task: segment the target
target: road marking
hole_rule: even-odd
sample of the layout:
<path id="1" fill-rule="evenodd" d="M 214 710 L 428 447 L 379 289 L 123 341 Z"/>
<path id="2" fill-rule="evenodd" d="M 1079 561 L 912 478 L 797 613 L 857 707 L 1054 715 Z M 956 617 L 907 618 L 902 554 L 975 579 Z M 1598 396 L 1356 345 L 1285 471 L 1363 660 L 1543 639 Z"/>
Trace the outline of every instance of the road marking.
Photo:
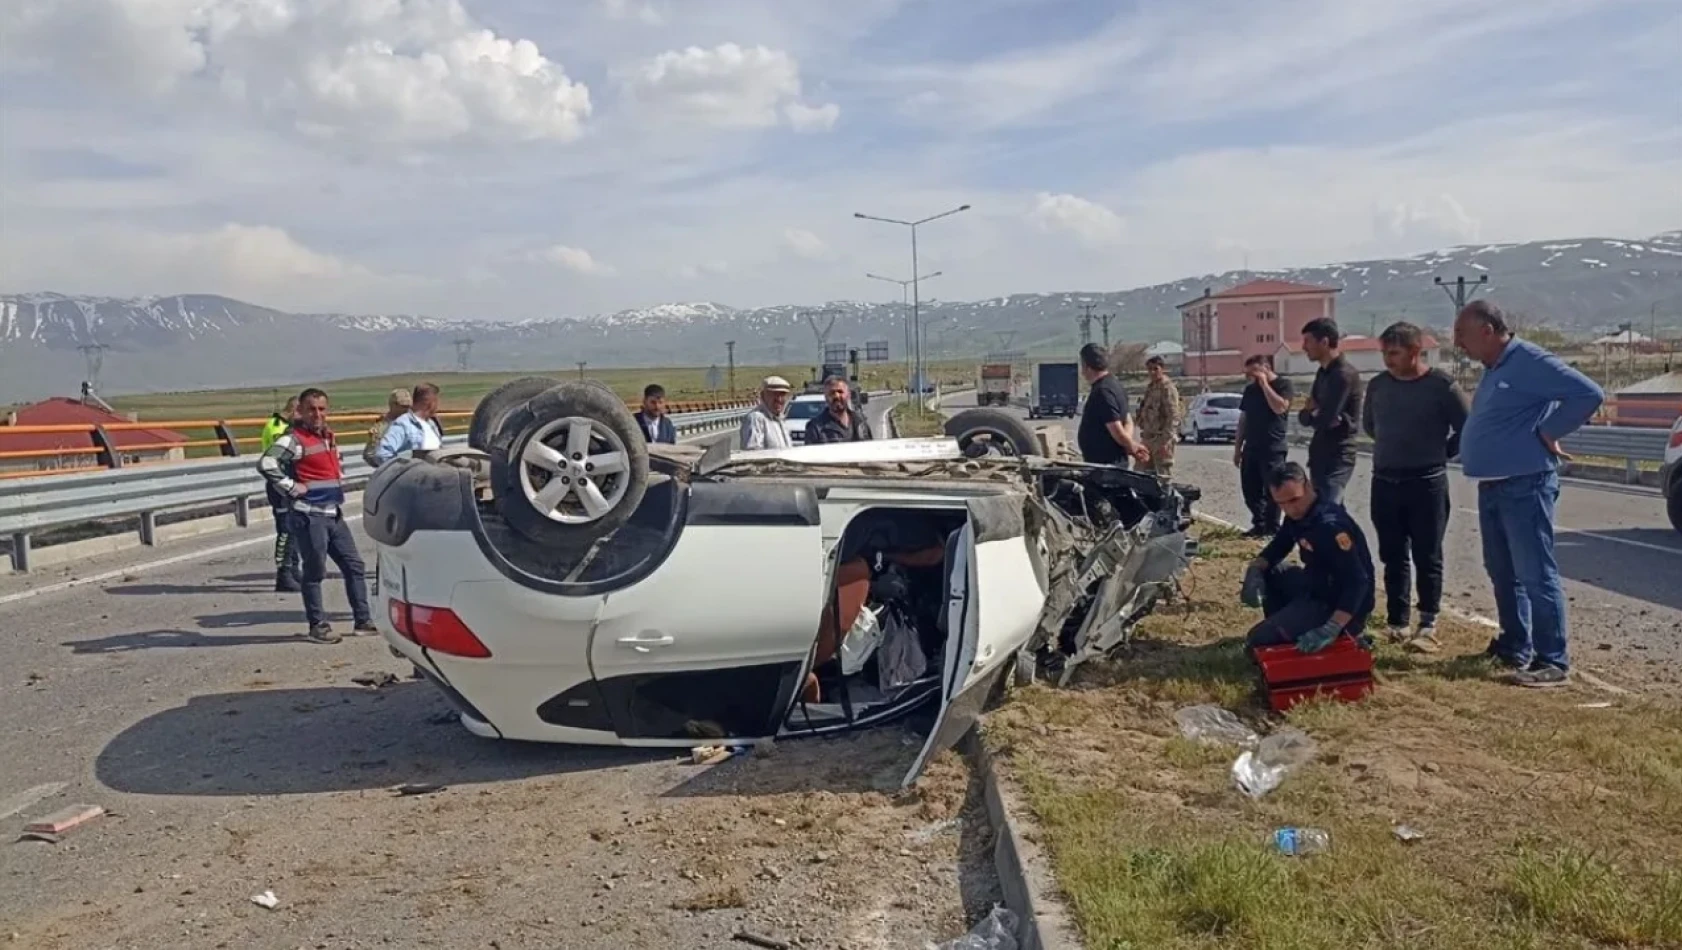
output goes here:
<path id="1" fill-rule="evenodd" d="M 1569 528 L 1555 525 L 1556 533 L 1579 535 L 1610 543 L 1622 544 L 1679 556 L 1682 556 L 1682 549 L 1648 542 L 1616 537 L 1592 531 Z M 1477 508 L 1457 507 L 1458 511 L 1474 515 L 1479 513 Z"/>
<path id="2" fill-rule="evenodd" d="M 46 595 L 154 570 L 160 568 L 201 559 L 263 543 L 273 543 L 274 534 L 267 534 L 155 560 L 0 596 L 0 606 L 14 603 Z M 361 513 L 344 517 L 346 523 L 353 523 L 361 520 Z"/>

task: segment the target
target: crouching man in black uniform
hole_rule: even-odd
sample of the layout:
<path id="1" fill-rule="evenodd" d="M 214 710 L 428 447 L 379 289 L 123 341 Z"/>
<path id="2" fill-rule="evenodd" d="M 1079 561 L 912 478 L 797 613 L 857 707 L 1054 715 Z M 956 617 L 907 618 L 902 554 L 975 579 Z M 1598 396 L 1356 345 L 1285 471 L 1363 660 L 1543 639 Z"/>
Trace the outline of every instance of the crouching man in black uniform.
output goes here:
<path id="1" fill-rule="evenodd" d="M 1361 529 L 1342 505 L 1318 496 L 1307 473 L 1298 463 L 1288 462 L 1272 469 L 1267 476 L 1268 491 L 1285 516 L 1281 529 L 1246 571 L 1240 598 L 1249 607 L 1263 607 L 1266 617 L 1247 634 L 1247 646 L 1252 649 L 1294 643 L 1303 654 L 1324 650 L 1341 633 L 1349 633 L 1366 645 L 1363 628 L 1375 605 L 1375 575 L 1372 557 Z M 1280 566 L 1294 545 L 1303 566 Z"/>

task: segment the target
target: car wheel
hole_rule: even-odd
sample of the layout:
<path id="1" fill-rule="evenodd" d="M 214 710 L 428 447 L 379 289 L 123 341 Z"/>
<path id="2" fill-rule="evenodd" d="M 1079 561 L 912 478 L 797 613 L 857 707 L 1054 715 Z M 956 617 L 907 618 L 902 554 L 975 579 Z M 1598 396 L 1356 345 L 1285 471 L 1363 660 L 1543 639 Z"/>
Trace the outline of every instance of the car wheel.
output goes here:
<path id="1" fill-rule="evenodd" d="M 538 395 L 560 384 L 559 380 L 538 376 L 528 376 L 509 381 L 494 389 L 480 400 L 474 411 L 471 422 L 468 443 L 472 448 L 487 452 L 499 426 L 508 414 Z"/>
<path id="2" fill-rule="evenodd" d="M 1682 532 L 1682 480 L 1672 486 L 1667 506 L 1669 519 L 1673 526 L 1678 532 Z M 1677 478 L 1682 479 L 1682 475 Z"/>
<path id="3" fill-rule="evenodd" d="M 1023 421 L 1003 411 L 988 408 L 961 411 L 946 421 L 943 432 L 958 441 L 960 450 L 970 457 L 990 455 L 1032 456 L 1038 453 L 1037 439 Z"/>
<path id="4" fill-rule="evenodd" d="M 498 509 L 510 526 L 532 542 L 570 545 L 593 541 L 616 530 L 634 514 L 647 489 L 649 477 L 647 444 L 630 412 L 616 394 L 601 384 L 581 382 L 553 386 L 506 415 L 490 445 L 492 484 Z"/>

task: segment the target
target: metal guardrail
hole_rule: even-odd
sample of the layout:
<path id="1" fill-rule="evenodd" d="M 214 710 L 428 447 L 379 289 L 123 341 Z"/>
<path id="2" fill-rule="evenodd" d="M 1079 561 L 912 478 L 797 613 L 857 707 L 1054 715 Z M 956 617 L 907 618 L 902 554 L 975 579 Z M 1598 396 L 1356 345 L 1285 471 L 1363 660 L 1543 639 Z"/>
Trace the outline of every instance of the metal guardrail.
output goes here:
<path id="1" fill-rule="evenodd" d="M 1668 445 L 1669 432 L 1663 429 L 1641 427 L 1590 425 L 1581 428 L 1561 441 L 1561 447 L 1573 455 L 1619 460 L 1624 461 L 1627 479 L 1632 485 L 1640 481 L 1640 462 L 1662 462 Z M 1307 442 L 1312 432 L 1293 417 L 1290 421 L 1289 429 L 1292 440 L 1301 443 Z M 1363 448 L 1370 447 L 1370 441 L 1362 437 L 1361 444 Z"/>
<path id="2" fill-rule="evenodd" d="M 12 569 L 20 573 L 29 570 L 32 533 L 114 518 L 139 518 L 140 543 L 148 546 L 157 544 L 156 515 L 165 511 L 231 502 L 236 525 L 248 526 L 251 499 L 264 495 L 264 481 L 256 470 L 258 454 L 110 469 L 91 469 L 68 474 L 0 481 L 0 536 L 10 536 Z M 679 434 L 692 435 L 729 427 L 746 414 L 747 406 L 670 415 Z M 355 486 L 365 482 L 373 470 L 362 458 L 362 444 L 339 446 L 345 481 Z M 458 435 L 444 438 L 445 446 L 465 444 L 466 436 Z"/>

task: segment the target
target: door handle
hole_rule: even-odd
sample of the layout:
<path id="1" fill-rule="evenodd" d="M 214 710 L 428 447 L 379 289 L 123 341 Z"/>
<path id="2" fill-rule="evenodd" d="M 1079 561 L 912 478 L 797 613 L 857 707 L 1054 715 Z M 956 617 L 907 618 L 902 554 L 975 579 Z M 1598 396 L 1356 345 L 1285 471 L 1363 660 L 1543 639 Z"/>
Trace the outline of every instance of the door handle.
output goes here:
<path id="1" fill-rule="evenodd" d="M 675 639 L 669 635 L 649 636 L 634 635 L 616 639 L 619 644 L 630 647 L 638 652 L 647 653 L 651 647 L 664 646 L 670 646 L 675 643 Z"/>

